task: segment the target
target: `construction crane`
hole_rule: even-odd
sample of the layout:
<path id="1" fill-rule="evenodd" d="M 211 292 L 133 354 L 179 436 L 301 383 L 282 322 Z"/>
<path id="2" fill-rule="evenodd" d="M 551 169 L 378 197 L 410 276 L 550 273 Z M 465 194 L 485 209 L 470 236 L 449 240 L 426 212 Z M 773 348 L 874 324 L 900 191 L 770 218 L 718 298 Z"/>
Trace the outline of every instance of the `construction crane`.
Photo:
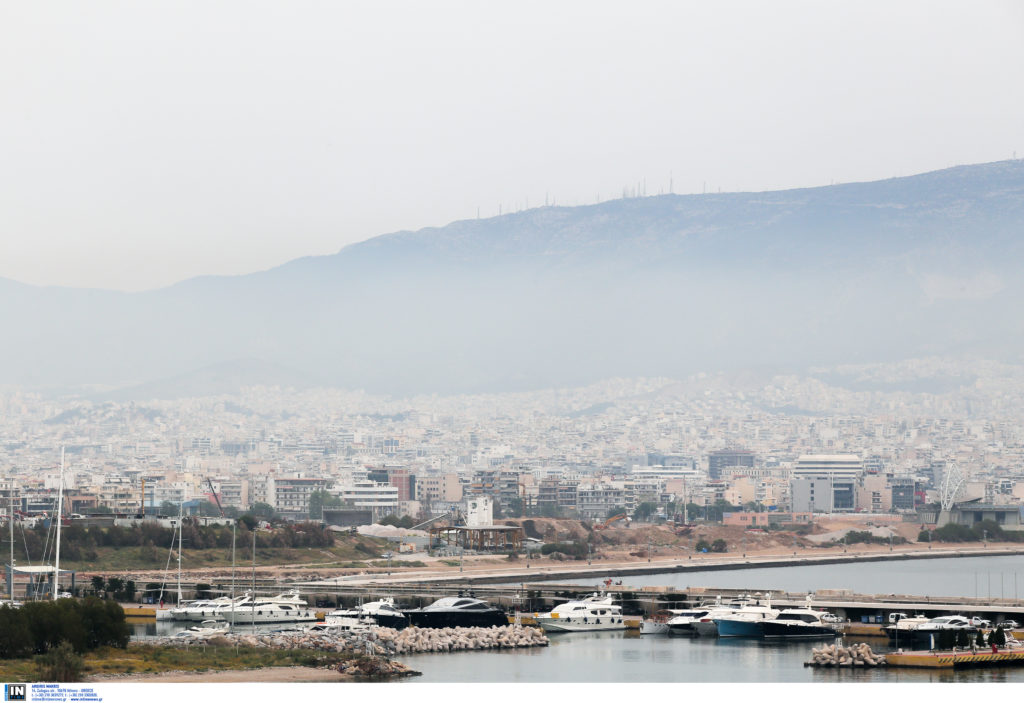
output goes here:
<path id="1" fill-rule="evenodd" d="M 220 512 L 220 516 L 223 518 L 225 515 L 224 510 L 214 489 L 211 479 L 208 476 L 207 481 L 209 486 L 213 497 Z"/>

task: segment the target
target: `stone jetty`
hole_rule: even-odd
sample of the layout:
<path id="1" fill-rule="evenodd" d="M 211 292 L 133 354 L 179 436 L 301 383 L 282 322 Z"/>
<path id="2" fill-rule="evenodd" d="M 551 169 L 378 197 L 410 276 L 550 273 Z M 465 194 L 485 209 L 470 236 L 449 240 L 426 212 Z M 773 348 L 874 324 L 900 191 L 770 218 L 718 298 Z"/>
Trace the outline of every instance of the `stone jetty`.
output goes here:
<path id="1" fill-rule="evenodd" d="M 161 646 L 190 646 L 217 645 L 283 649 L 306 649 L 335 652 L 350 652 L 372 656 L 386 656 L 433 652 L 463 651 L 547 646 L 548 638 L 537 628 L 510 625 L 505 627 L 482 628 L 450 628 L 434 629 L 410 627 L 400 631 L 382 627 L 374 627 L 364 632 L 334 632 L 330 631 L 310 632 L 298 630 L 268 633 L 214 633 L 204 636 L 155 638 L 145 643 Z"/>
<path id="2" fill-rule="evenodd" d="M 443 628 L 438 629 L 410 627 L 399 631 L 388 628 L 378 628 L 379 641 L 394 654 L 406 654 L 422 652 L 437 652 L 494 649 L 502 649 L 546 646 L 550 641 L 538 628 L 510 625 L 505 627 Z"/>
<path id="3" fill-rule="evenodd" d="M 873 667 L 886 665 L 886 659 L 884 655 L 873 653 L 869 645 L 865 643 L 860 643 L 845 647 L 834 644 L 828 645 L 820 649 L 816 648 L 812 649 L 812 661 L 805 662 L 805 666 L 820 667 Z"/>

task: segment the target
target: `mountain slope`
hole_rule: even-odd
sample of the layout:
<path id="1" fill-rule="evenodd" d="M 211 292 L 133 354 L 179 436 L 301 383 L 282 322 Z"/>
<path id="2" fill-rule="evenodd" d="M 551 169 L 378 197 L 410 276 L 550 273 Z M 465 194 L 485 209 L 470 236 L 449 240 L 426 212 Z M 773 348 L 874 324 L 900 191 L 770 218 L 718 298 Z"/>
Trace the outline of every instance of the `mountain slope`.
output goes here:
<path id="1" fill-rule="evenodd" d="M 1024 299 L 1019 273 L 1024 254 L 1024 161 L 960 167 L 906 178 L 791 191 L 638 198 L 581 207 L 552 207 L 378 237 L 323 257 L 309 257 L 249 276 L 195 278 L 165 289 L 138 294 L 25 286 L 0 279 L 0 323 L 7 339 L 0 347 L 0 383 L 56 386 L 95 383 L 117 386 L 137 384 L 240 358 L 262 359 L 332 383 L 391 392 L 496 390 L 582 383 L 614 375 L 682 375 L 698 370 L 772 364 L 791 366 L 888 360 L 931 354 L 1019 355 L 1024 328 L 1012 312 Z"/>

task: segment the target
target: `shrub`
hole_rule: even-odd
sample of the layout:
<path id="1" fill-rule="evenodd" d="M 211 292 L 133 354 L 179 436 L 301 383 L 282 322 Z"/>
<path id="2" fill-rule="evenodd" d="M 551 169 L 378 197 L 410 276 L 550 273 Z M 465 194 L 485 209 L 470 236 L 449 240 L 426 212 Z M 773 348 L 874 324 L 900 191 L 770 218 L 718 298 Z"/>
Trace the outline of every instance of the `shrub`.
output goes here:
<path id="1" fill-rule="evenodd" d="M 44 654 L 36 657 L 37 676 L 40 681 L 53 682 L 75 682 L 80 681 L 83 668 L 83 662 L 82 657 L 76 654 L 71 644 L 65 640 L 55 647 L 51 648 Z"/>
<path id="2" fill-rule="evenodd" d="M 723 553 L 727 551 L 727 544 L 724 539 L 716 539 L 711 546 L 711 551 L 718 553 Z"/>
<path id="3" fill-rule="evenodd" d="M 706 541 L 702 539 L 697 542 L 694 548 L 696 552 L 704 552 L 711 551 L 711 544 Z"/>

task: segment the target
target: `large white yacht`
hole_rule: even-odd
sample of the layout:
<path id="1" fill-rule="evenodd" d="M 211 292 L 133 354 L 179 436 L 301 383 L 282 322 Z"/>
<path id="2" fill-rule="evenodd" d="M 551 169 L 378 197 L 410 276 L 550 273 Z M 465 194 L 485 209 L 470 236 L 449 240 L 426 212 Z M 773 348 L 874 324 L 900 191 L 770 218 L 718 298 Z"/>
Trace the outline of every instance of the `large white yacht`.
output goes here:
<path id="1" fill-rule="evenodd" d="M 220 620 L 224 619 L 220 613 L 222 606 L 230 606 L 232 599 L 226 596 L 210 600 L 198 600 L 186 603 L 169 610 L 172 620 L 202 622 L 206 620 Z M 237 606 L 246 600 L 247 596 L 239 596 L 234 599 Z"/>
<path id="2" fill-rule="evenodd" d="M 623 620 L 621 606 L 614 605 L 611 597 L 594 593 L 593 595 L 582 600 L 569 601 L 556 607 L 548 613 L 536 613 L 535 618 L 538 625 L 547 632 L 554 632 L 604 630 L 626 630 L 626 625 Z"/>
<path id="3" fill-rule="evenodd" d="M 220 606 L 218 616 L 234 624 L 240 625 L 279 622 L 300 622 L 316 620 L 316 613 L 308 605 L 298 592 L 293 590 L 275 597 L 257 597 L 247 596 L 244 601 Z"/>
<path id="4" fill-rule="evenodd" d="M 334 621 L 343 618 L 347 618 L 346 623 L 353 618 L 358 619 L 371 618 L 376 625 L 397 629 L 404 629 L 408 624 L 408 619 L 404 613 L 397 609 L 393 598 L 384 598 L 377 601 L 363 604 L 350 609 L 339 609 L 326 614 L 325 623 L 329 625 Z"/>

